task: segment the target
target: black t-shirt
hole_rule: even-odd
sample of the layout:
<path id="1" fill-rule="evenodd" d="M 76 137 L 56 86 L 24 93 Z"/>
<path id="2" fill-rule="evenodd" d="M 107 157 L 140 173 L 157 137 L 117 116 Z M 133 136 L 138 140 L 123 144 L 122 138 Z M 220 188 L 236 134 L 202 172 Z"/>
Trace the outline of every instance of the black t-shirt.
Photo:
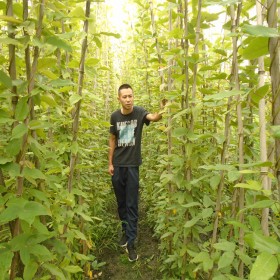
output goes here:
<path id="1" fill-rule="evenodd" d="M 112 113 L 110 121 L 110 132 L 116 136 L 116 144 L 113 156 L 113 165 L 125 167 L 130 166 L 137 166 L 141 165 L 142 161 L 141 154 L 141 143 L 142 131 L 144 123 L 149 126 L 150 121 L 145 118 L 148 113 L 144 108 L 137 106 L 133 106 L 133 110 L 130 114 L 124 115 L 122 114 L 120 109 Z"/>

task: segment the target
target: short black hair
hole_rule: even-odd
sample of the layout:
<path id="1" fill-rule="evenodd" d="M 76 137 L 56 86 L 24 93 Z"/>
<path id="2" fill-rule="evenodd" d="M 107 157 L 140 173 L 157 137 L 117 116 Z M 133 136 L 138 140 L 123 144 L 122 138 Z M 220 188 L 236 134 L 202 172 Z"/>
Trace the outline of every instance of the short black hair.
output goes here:
<path id="1" fill-rule="evenodd" d="M 128 84 L 123 84 L 119 87 L 118 91 L 118 94 L 120 94 L 120 91 L 123 89 L 129 89 L 133 90 L 132 87 Z"/>

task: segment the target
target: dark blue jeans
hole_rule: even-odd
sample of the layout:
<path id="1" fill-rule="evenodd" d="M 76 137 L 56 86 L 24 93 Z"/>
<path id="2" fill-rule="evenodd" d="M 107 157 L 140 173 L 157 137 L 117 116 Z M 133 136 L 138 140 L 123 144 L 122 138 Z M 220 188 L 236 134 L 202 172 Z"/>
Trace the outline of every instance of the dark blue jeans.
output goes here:
<path id="1" fill-rule="evenodd" d="M 118 206 L 118 212 L 120 219 L 122 222 L 122 228 L 124 232 L 126 232 L 128 243 L 132 243 L 136 238 L 137 234 L 138 212 L 139 188 L 139 167 L 114 167 L 114 174 L 112 177 L 112 182 Z"/>

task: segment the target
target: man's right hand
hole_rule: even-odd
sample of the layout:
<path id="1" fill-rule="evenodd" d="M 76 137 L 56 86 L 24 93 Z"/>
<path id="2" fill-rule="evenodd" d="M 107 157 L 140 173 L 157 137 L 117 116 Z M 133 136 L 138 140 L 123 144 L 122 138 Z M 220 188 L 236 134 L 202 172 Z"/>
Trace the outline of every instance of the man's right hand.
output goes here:
<path id="1" fill-rule="evenodd" d="M 114 166 L 113 165 L 109 165 L 108 170 L 109 173 L 112 177 L 114 174 Z"/>

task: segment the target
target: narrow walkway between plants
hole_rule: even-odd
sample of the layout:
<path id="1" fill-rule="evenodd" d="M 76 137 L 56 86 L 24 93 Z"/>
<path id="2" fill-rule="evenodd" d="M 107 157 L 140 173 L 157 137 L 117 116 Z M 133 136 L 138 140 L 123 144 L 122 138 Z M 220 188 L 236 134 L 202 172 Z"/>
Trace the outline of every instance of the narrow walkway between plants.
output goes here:
<path id="1" fill-rule="evenodd" d="M 154 280 L 158 280 L 162 279 L 159 269 L 159 259 L 158 240 L 153 236 L 153 232 L 146 219 L 146 212 L 144 208 L 144 202 L 140 200 L 140 217 L 138 231 L 139 229 L 137 244 L 137 250 L 139 257 L 138 261 L 131 263 L 128 259 L 125 249 L 121 248 L 117 245 L 118 237 L 114 237 L 113 244 L 107 248 L 103 249 L 98 258 L 98 262 L 107 262 L 101 269 L 102 274 L 96 279 L 107 280 L 136 280 L 141 279 Z M 115 215 L 116 208 L 112 207 L 108 211 Z"/>

